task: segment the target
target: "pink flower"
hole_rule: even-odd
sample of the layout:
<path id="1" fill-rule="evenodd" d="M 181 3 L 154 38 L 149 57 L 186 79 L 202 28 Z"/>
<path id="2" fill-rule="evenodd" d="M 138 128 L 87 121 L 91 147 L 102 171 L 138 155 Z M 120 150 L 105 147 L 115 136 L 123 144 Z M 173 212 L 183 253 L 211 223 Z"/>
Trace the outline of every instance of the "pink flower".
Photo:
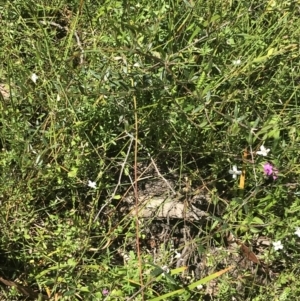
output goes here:
<path id="1" fill-rule="evenodd" d="M 273 167 L 270 163 L 266 163 L 266 165 L 265 163 L 263 167 L 264 169 L 264 173 L 269 176 L 273 174 Z"/>
<path id="2" fill-rule="evenodd" d="M 277 169 L 273 167 L 273 165 L 268 162 L 264 164 L 263 167 L 265 175 L 270 176 L 274 177 L 273 178 L 273 180 L 276 180 L 277 179 L 278 171 Z"/>
<path id="3" fill-rule="evenodd" d="M 103 289 L 102 292 L 103 295 L 105 296 L 109 294 L 109 291 L 107 289 Z"/>

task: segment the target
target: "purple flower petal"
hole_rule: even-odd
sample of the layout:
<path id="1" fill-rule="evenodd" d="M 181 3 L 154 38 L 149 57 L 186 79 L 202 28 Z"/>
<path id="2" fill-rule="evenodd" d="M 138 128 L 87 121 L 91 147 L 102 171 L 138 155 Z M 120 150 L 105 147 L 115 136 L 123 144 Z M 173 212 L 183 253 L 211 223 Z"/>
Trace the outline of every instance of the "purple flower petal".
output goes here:
<path id="1" fill-rule="evenodd" d="M 278 171 L 277 169 L 273 167 L 273 165 L 268 162 L 263 165 L 263 168 L 265 175 L 270 176 L 272 176 L 273 180 L 276 180 L 278 177 Z"/>
<path id="2" fill-rule="evenodd" d="M 264 173 L 269 176 L 273 174 L 273 167 L 270 163 L 266 163 L 265 165 L 264 163 L 263 170 L 264 168 Z"/>

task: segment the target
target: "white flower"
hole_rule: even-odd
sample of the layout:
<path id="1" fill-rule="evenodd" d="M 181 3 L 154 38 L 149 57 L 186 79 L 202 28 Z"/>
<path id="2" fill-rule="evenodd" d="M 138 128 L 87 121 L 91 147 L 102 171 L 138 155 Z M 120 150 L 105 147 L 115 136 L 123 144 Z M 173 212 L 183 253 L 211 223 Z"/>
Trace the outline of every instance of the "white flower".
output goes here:
<path id="1" fill-rule="evenodd" d="M 164 272 L 162 274 L 163 277 L 165 277 L 165 273 L 169 273 L 170 271 L 168 267 L 166 266 L 162 266 L 161 268 Z"/>
<path id="2" fill-rule="evenodd" d="M 169 273 L 170 272 L 169 268 L 165 265 L 166 266 L 162 266 L 161 268 L 164 272 Z"/>
<path id="3" fill-rule="evenodd" d="M 198 284 L 196 288 L 199 290 L 203 289 L 203 285 L 200 284 L 199 286 Z"/>
<path id="4" fill-rule="evenodd" d="M 284 248 L 283 247 L 283 246 L 280 240 L 272 243 L 275 250 L 276 251 Z"/>
<path id="5" fill-rule="evenodd" d="M 181 258 L 181 253 L 180 253 L 175 250 L 176 256 L 175 254 L 174 258 L 179 259 Z"/>
<path id="6" fill-rule="evenodd" d="M 300 227 L 296 227 L 295 235 L 296 234 L 299 238 L 300 236 Z"/>
<path id="7" fill-rule="evenodd" d="M 271 149 L 267 149 L 263 146 L 265 145 L 261 145 L 260 147 L 260 151 L 255 152 L 259 155 L 261 155 L 265 157 L 266 156 L 267 156 L 270 150 Z"/>
<path id="8" fill-rule="evenodd" d="M 89 179 L 88 184 L 88 186 L 91 188 L 96 189 L 96 182 L 90 181 Z"/>
<path id="9" fill-rule="evenodd" d="M 232 64 L 236 66 L 241 64 L 241 60 L 239 59 L 235 60 L 234 59 L 232 63 L 234 63 Z"/>
<path id="10" fill-rule="evenodd" d="M 34 72 L 31 76 L 31 80 L 36 84 L 36 82 L 38 78 L 38 77 Z"/>
<path id="11" fill-rule="evenodd" d="M 235 165 L 233 165 L 232 170 L 229 170 L 229 173 L 232 174 L 233 179 L 236 179 L 237 177 L 237 175 L 241 175 L 242 172 L 238 170 L 237 171 L 237 166 Z"/>

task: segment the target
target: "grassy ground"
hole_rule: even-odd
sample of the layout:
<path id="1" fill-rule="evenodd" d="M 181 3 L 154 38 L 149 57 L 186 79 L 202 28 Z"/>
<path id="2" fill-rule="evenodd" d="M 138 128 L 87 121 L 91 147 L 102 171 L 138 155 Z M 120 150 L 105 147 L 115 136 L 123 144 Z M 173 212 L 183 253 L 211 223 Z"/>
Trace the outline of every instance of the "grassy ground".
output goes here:
<path id="1" fill-rule="evenodd" d="M 227 1 L 221 0 L 117 1 L 48 1 L 15 0 L 0 4 L 0 106 L 1 181 L 0 190 L 0 262 L 1 300 L 24 300 L 26 294 L 34 299 L 71 300 L 299 300 L 299 208 L 299 106 L 299 1 Z M 145 231 L 145 221 L 129 213 L 123 198 L 128 193 L 137 200 L 142 169 L 150 165 L 154 168 L 155 178 L 165 183 L 174 182 L 173 189 L 177 193 L 184 191 L 183 203 L 190 201 L 190 190 L 196 195 L 204 189 L 209 193 L 207 212 L 210 217 L 203 226 L 192 222 L 193 232 L 187 240 L 193 252 L 183 266 L 178 263 L 186 246 L 180 243 L 175 247 L 166 242 L 160 244 Z M 191 221 L 171 221 L 174 240 L 177 229 Z M 201 273 L 197 275 L 191 267 L 201 265 Z M 243 258 L 245 265 L 233 258 Z M 157 242 L 149 245 L 149 238 Z"/>

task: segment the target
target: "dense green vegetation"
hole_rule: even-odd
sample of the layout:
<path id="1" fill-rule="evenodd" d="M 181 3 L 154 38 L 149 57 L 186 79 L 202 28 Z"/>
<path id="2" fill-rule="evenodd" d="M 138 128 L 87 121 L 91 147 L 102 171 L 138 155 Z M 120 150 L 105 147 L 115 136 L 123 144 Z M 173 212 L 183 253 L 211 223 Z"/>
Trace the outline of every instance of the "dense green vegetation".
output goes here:
<path id="1" fill-rule="evenodd" d="M 56 300 L 161 300 L 223 300 L 297 300 L 300 288 L 299 273 L 300 214 L 299 163 L 300 116 L 299 105 L 299 67 L 300 1 L 215 0 L 123 1 L 27 1 L 13 0 L 0 4 L 0 142 L 1 146 L 0 159 L 0 276 L 4 281 L 0 288 L 0 300 L 23 300 L 30 287 L 29 297 Z M 204 207 L 209 217 L 204 223 L 180 219 L 171 222 L 171 237 L 163 242 L 145 230 L 157 221 L 139 218 L 124 199 L 130 195 L 137 202 L 137 194 L 143 194 L 144 184 L 156 190 L 153 179 L 167 184 L 186 205 L 195 196 L 205 190 L 209 196 Z M 189 224 L 193 231 L 184 244 L 174 247 L 170 243 L 184 225 Z M 188 242 L 192 252 L 182 266 L 176 265 Z M 195 274 L 192 267 L 201 263 L 200 275 Z M 25 287 L 25 294 L 16 283 L 18 278 Z M 146 171 L 150 165 L 153 175 Z"/>

